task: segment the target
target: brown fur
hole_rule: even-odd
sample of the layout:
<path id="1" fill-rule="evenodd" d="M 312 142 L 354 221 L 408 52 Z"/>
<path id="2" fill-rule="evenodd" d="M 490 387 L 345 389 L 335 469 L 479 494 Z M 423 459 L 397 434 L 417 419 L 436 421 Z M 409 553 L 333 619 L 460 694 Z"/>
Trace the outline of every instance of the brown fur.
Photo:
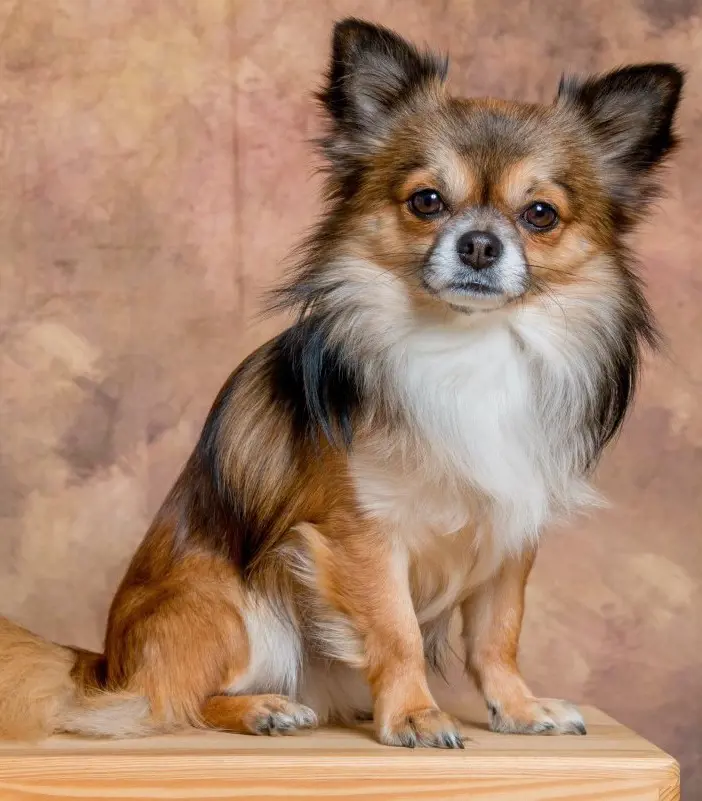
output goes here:
<path id="1" fill-rule="evenodd" d="M 148 711 L 145 698 L 126 692 L 104 693 L 101 689 L 102 658 L 96 654 L 53 644 L 0 617 L 0 737 L 17 740 L 36 741 L 58 731 L 80 732 L 85 735 L 113 737 L 138 736 L 153 732 L 155 727 L 143 725 Z"/>

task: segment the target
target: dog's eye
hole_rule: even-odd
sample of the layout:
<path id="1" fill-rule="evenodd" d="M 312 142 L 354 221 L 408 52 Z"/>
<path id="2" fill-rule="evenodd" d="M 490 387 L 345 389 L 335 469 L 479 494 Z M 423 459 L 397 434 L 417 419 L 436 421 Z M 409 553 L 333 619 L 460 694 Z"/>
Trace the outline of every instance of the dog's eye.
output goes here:
<path id="1" fill-rule="evenodd" d="M 433 189 L 425 189 L 417 192 L 412 195 L 409 200 L 409 209 L 416 215 L 420 217 L 431 217 L 437 215 L 445 209 L 445 204 L 439 193 Z"/>
<path id="2" fill-rule="evenodd" d="M 541 230 L 541 231 L 553 228 L 558 223 L 558 215 L 556 209 L 547 203 L 541 202 L 535 202 L 522 213 L 522 218 L 531 229 Z"/>

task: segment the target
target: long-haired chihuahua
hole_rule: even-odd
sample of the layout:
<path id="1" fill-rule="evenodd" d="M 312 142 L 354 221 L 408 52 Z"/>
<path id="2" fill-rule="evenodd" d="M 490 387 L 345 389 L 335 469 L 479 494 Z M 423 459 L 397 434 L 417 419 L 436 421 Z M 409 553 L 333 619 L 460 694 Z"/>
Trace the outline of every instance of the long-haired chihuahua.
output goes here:
<path id="1" fill-rule="evenodd" d="M 582 717 L 570 703 L 533 697 L 517 666 L 525 587 L 542 531 L 550 520 L 597 501 L 587 481 L 604 448 L 619 430 L 633 396 L 642 346 L 656 344 L 655 327 L 625 239 L 657 191 L 657 169 L 677 144 L 673 126 L 684 75 L 671 64 L 642 64 L 587 79 L 562 79 L 553 102 L 545 105 L 454 97 L 446 88 L 447 61 L 375 25 L 349 18 L 335 26 L 330 68 L 319 97 L 328 124 L 321 146 L 327 162 L 326 213 L 305 246 L 298 267 L 274 294 L 272 306 L 295 311 L 295 323 L 248 357 L 230 377 L 214 402 L 198 442 L 135 555 L 110 609 L 104 656 L 51 644 L 7 622 L 0 622 L 0 729 L 6 736 L 27 738 L 62 730 L 97 736 L 135 736 L 190 725 L 257 734 L 285 733 L 330 721 L 373 717 L 379 740 L 394 746 L 463 747 L 456 721 L 439 709 L 427 684 L 428 671 L 442 668 L 452 616 L 460 611 L 466 668 L 487 703 L 491 728 L 505 733 L 585 733 Z"/>

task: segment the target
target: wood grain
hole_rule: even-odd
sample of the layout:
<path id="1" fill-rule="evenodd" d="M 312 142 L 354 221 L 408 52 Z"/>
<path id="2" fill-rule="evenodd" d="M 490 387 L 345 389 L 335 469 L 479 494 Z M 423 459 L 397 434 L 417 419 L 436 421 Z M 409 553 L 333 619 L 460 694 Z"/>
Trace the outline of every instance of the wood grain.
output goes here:
<path id="1" fill-rule="evenodd" d="M 196 733 L 132 741 L 98 742 L 58 736 L 36 747 L 0 743 L 0 801 L 40 799 L 218 799 L 334 799 L 338 801 L 397 798 L 418 801 L 465 799 L 472 801 L 596 801 L 676 801 L 680 798 L 677 761 L 596 709 L 585 710 L 589 733 L 586 737 L 535 737 L 496 735 L 477 725 L 465 725 L 466 751 L 404 750 L 377 745 L 368 730 L 323 729 L 313 734 L 286 738 L 258 738 L 216 733 Z"/>

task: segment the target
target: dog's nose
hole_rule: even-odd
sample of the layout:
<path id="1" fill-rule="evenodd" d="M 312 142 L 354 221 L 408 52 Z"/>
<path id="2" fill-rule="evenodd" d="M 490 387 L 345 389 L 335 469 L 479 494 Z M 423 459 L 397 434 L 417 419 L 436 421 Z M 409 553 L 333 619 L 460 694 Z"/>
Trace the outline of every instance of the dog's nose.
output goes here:
<path id="1" fill-rule="evenodd" d="M 496 263 L 502 253 L 502 245 L 498 237 L 489 231 L 473 230 L 462 234 L 457 242 L 457 249 L 459 257 L 464 264 L 475 269 L 481 269 L 489 267 Z"/>

